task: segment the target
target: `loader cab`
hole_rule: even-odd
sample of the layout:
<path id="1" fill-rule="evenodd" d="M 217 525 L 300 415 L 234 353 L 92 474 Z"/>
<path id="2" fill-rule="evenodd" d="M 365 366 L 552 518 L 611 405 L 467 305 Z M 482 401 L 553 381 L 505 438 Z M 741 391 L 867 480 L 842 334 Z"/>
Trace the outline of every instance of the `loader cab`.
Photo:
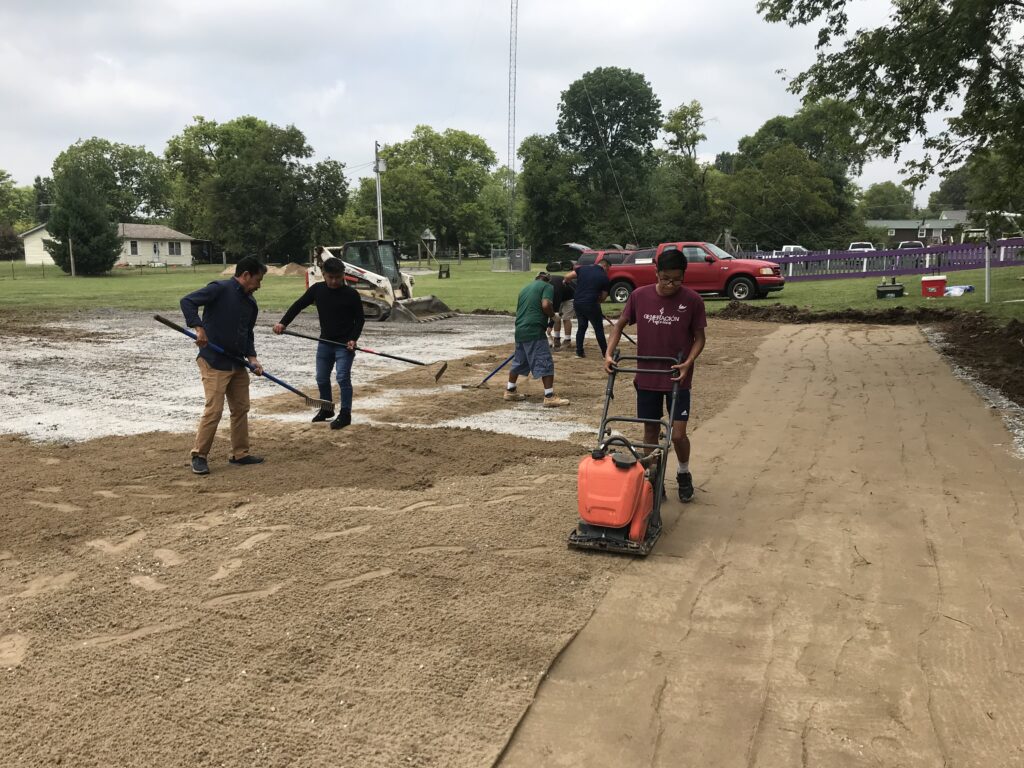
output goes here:
<path id="1" fill-rule="evenodd" d="M 402 285 L 402 276 L 400 272 L 398 261 L 398 244 L 394 241 L 356 241 L 344 244 L 340 249 L 336 248 L 328 249 L 345 262 L 361 268 L 369 272 L 386 277 L 397 294 L 400 290 Z"/>

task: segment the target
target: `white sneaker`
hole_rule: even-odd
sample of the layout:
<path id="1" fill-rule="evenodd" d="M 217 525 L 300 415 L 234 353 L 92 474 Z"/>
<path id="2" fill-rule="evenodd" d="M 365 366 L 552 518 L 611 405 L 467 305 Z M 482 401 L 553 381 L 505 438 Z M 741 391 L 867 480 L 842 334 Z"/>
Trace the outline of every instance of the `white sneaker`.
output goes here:
<path id="1" fill-rule="evenodd" d="M 556 407 L 567 406 L 571 403 L 569 400 L 552 395 L 544 397 L 543 402 L 543 407 Z"/>
<path id="2" fill-rule="evenodd" d="M 526 399 L 526 395 L 520 393 L 516 390 L 506 390 L 502 398 L 506 401 L 521 401 Z"/>

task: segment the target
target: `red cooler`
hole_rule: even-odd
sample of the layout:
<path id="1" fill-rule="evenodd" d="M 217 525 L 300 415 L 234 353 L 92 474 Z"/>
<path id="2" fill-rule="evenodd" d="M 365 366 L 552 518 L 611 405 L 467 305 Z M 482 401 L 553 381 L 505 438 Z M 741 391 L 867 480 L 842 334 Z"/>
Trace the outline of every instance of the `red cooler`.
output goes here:
<path id="1" fill-rule="evenodd" d="M 947 277 L 943 275 L 936 275 L 934 276 L 925 276 L 921 277 L 922 297 L 943 297 L 947 282 Z"/>

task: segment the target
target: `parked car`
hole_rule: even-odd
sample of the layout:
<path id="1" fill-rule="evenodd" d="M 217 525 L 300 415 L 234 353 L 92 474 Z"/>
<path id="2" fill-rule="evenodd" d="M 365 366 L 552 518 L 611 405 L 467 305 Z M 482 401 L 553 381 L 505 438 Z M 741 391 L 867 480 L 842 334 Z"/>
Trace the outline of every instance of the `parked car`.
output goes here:
<path id="1" fill-rule="evenodd" d="M 784 245 L 781 250 L 774 250 L 771 256 L 775 258 L 789 256 L 798 256 L 805 255 L 809 253 L 807 249 L 800 245 Z"/>
<path id="2" fill-rule="evenodd" d="M 851 242 L 848 248 L 848 251 L 861 251 L 863 252 L 876 250 L 873 244 L 869 242 Z"/>
<path id="3" fill-rule="evenodd" d="M 582 252 L 576 260 L 573 267 L 584 266 L 604 261 L 614 265 L 623 263 L 629 255 L 634 252 L 630 250 L 609 249 L 607 250 L 590 250 Z"/>
<path id="4" fill-rule="evenodd" d="M 701 294 L 719 295 L 738 300 L 744 300 L 767 296 L 769 292 L 781 290 L 785 283 L 780 266 L 769 261 L 750 259 L 738 259 L 714 244 L 705 242 L 661 243 L 656 249 L 655 256 L 671 248 L 682 252 L 688 262 L 683 284 Z M 609 296 L 615 302 L 624 303 L 635 288 L 655 283 L 656 279 L 656 267 L 654 261 L 647 263 L 624 263 L 612 266 L 609 271 L 610 287 Z"/>
<path id="5" fill-rule="evenodd" d="M 926 248 L 922 241 L 901 241 L 897 246 L 897 250 L 913 249 L 917 249 Z"/>

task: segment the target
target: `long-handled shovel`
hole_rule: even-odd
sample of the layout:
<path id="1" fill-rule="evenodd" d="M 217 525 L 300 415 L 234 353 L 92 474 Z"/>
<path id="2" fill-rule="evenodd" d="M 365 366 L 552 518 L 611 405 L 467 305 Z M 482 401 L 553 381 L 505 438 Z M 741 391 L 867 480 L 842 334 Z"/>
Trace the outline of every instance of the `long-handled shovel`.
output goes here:
<path id="1" fill-rule="evenodd" d="M 391 354 L 381 352 L 364 347 L 356 346 L 355 350 L 420 366 L 427 366 L 434 365 L 434 363 L 427 363 Z M 347 346 L 343 343 L 329 340 L 285 329 L 283 333 L 289 335 L 322 342 L 339 346 Z M 436 383 L 448 368 L 448 362 L 443 362 L 434 375 Z"/>
<path id="2" fill-rule="evenodd" d="M 466 384 L 461 385 L 463 389 L 482 388 L 486 386 L 486 382 L 496 374 L 510 362 L 514 357 L 514 353 L 512 354 L 492 371 L 479 383 L 474 385 Z"/>
<path id="3" fill-rule="evenodd" d="M 333 410 L 333 403 L 309 396 L 280 379 L 263 370 L 262 376 L 301 397 L 305 400 L 307 406 L 327 410 Z M 193 339 L 197 338 L 195 333 L 159 315 L 154 315 L 155 320 Z M 208 346 L 214 351 L 229 357 L 250 370 L 255 372 L 255 367 L 242 357 L 236 357 L 225 352 L 223 348 L 212 342 L 208 342 Z"/>

